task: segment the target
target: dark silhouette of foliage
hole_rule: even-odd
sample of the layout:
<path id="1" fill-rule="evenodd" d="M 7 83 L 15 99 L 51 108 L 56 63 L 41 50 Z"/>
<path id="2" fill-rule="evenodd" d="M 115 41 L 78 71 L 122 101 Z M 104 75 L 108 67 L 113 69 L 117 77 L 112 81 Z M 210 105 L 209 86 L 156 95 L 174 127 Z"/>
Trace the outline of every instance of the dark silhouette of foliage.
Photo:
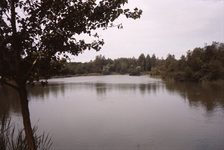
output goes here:
<path id="1" fill-rule="evenodd" d="M 137 66 L 133 71 L 130 71 L 132 72 L 128 75 L 133 76 L 139 76 L 141 71 L 141 66 Z"/>
<path id="2" fill-rule="evenodd" d="M 53 75 L 57 75 L 59 70 L 63 72 L 60 60 L 58 55 L 62 55 L 66 58 L 68 57 L 68 53 L 75 55 L 79 55 L 85 50 L 93 49 L 99 51 L 104 44 L 104 40 L 99 38 L 99 36 L 96 32 L 97 28 L 105 29 L 112 27 L 122 28 L 122 24 L 116 25 L 112 23 L 121 15 L 134 19 L 140 18 L 142 11 L 136 8 L 132 11 L 128 9 L 123 9 L 122 6 L 126 4 L 128 0 L 78 0 L 1 0 L 0 5 L 0 74 L 3 79 L 1 82 L 12 87 L 18 91 L 22 108 L 23 121 L 29 150 L 34 150 L 36 147 L 32 132 L 30 120 L 26 86 L 28 81 L 31 85 L 35 81 L 39 81 L 39 77 L 46 79 Z M 87 43 L 84 39 L 78 40 L 80 34 L 88 35 L 94 38 L 93 42 Z M 79 67 L 76 72 L 84 73 L 87 68 Z M 15 80 L 16 85 L 9 84 L 8 80 Z"/>
<path id="3" fill-rule="evenodd" d="M 187 51 L 187 57 L 183 56 L 177 61 L 166 61 L 165 68 L 165 70 L 163 70 L 163 78 L 175 78 L 173 79 L 180 82 L 187 81 L 193 81 L 197 82 L 210 81 L 223 80 L 224 78 L 223 58 L 224 54 L 224 48 L 223 43 L 220 43 L 214 42 L 210 45 L 205 45 L 204 48 L 196 48 L 192 51 Z M 168 55 L 167 59 L 170 58 Z"/>
<path id="4" fill-rule="evenodd" d="M 137 65 L 141 67 L 141 71 L 147 70 L 146 69 L 146 59 L 144 54 L 141 54 L 138 59 L 137 61 Z"/>
<path id="5" fill-rule="evenodd" d="M 151 71 L 152 66 L 151 63 L 151 59 L 149 54 L 148 53 L 145 60 L 146 60 L 145 70 L 147 71 Z"/>
<path id="6" fill-rule="evenodd" d="M 224 44 L 222 43 L 213 42 L 211 45 L 207 45 L 203 48 L 197 47 L 192 51 L 188 50 L 186 56 L 182 55 L 179 60 L 175 59 L 175 55 L 168 54 L 166 60 L 157 58 L 154 53 L 151 58 L 149 54 L 145 55 L 141 53 L 138 59 L 132 58 L 120 58 L 112 60 L 111 59 L 107 59 L 103 56 L 97 56 L 95 60 L 85 64 L 85 65 L 90 64 L 94 64 L 94 68 L 99 68 L 91 71 L 96 73 L 109 74 L 112 72 L 115 72 L 123 74 L 127 73 L 131 74 L 135 72 L 137 66 L 141 66 L 141 72 L 150 71 L 150 75 L 155 76 L 160 76 L 164 79 L 173 79 L 179 82 L 192 81 L 196 82 L 209 81 L 224 79 Z M 101 71 L 107 69 L 107 73 Z M 85 69 L 86 73 L 90 73 L 90 72 Z M 86 67 L 81 67 L 84 68 Z"/>

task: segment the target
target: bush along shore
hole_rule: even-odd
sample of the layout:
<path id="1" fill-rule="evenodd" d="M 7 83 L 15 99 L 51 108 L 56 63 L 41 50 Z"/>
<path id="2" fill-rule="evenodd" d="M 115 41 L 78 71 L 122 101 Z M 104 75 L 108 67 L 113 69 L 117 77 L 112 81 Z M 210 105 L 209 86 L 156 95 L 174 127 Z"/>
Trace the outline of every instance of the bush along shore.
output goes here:
<path id="1" fill-rule="evenodd" d="M 192 50 L 188 50 L 186 55 L 181 55 L 180 59 L 176 59 L 174 55 L 168 54 L 166 58 L 159 59 L 155 54 L 149 55 L 140 54 L 138 58 L 120 58 L 112 60 L 111 58 L 106 59 L 103 55 L 96 56 L 95 60 L 88 62 L 83 63 L 79 62 L 67 62 L 66 59 L 61 59 L 59 63 L 62 67 L 52 76 L 57 77 L 83 76 L 96 75 L 124 74 L 135 75 L 150 74 L 150 76 L 161 76 L 162 79 L 171 79 L 180 82 L 208 82 L 219 81 L 219 82 L 224 80 L 224 43 L 213 42 L 211 45 L 206 45 L 203 47 L 197 47 Z"/>

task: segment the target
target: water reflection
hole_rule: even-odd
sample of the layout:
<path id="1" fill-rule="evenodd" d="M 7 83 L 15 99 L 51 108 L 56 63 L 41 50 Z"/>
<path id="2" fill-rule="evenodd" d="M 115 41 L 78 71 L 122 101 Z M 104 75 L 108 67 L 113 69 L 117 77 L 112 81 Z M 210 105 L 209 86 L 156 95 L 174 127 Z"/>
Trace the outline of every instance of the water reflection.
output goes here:
<path id="1" fill-rule="evenodd" d="M 56 97 L 61 94 L 64 95 L 66 88 L 66 84 L 62 84 L 58 83 L 49 84 L 49 86 L 47 86 L 43 87 L 41 84 L 37 83 L 34 87 L 28 86 L 27 88 L 28 92 L 28 96 L 30 100 L 36 99 L 41 100 L 47 99 L 49 96 L 50 95 L 54 95 Z"/>
<path id="2" fill-rule="evenodd" d="M 33 87 L 27 86 L 28 92 L 28 99 L 32 101 L 42 101 L 46 100 L 51 96 L 57 97 L 60 95 L 66 97 L 65 93 L 69 91 L 70 92 L 75 94 L 76 92 L 81 90 L 84 91 L 95 91 L 100 100 L 104 100 L 108 93 L 114 92 L 118 92 L 126 94 L 134 93 L 139 94 L 146 96 L 152 94 L 160 94 L 161 91 L 168 91 L 172 95 L 178 95 L 189 104 L 190 107 L 204 107 L 207 112 L 210 113 L 217 107 L 224 109 L 224 86 L 219 84 L 209 84 L 187 83 L 165 82 L 150 82 L 154 79 L 146 80 L 146 78 L 144 82 L 126 83 L 118 83 L 108 82 L 107 80 L 101 81 L 93 81 L 88 78 L 91 82 L 67 82 L 77 79 L 75 78 L 70 78 L 70 80 L 63 82 L 59 79 L 50 81 L 48 86 L 43 87 L 39 84 L 37 84 Z M 20 106 L 17 92 L 13 89 L 7 86 L 0 86 L 0 114 L 2 114 L 4 110 L 9 117 L 10 112 L 19 115 L 20 113 Z"/>
<path id="3" fill-rule="evenodd" d="M 11 115 L 9 114 L 12 113 L 12 115 L 20 115 L 20 107 L 19 96 L 17 92 L 17 91 L 10 87 L 6 86 L 4 86 L 0 85 L 0 115 L 4 113 L 5 113 L 7 118 Z"/>
<path id="4" fill-rule="evenodd" d="M 205 84 L 191 83 L 182 83 L 172 82 L 168 82 L 164 85 L 166 85 L 166 89 L 172 94 L 173 93 L 180 95 L 183 99 L 188 101 L 190 107 L 204 107 L 208 113 L 212 113 L 212 110 L 213 112 L 215 108 L 220 107 L 223 109 L 224 107 L 224 85 L 222 84 L 217 84 L 209 83 Z"/>
<path id="5" fill-rule="evenodd" d="M 107 88 L 107 85 L 104 83 L 98 83 L 94 84 L 94 85 L 96 89 L 97 95 L 101 96 L 105 96 L 106 95 L 106 91 L 107 89 L 110 90 L 108 86 Z"/>
<path id="6" fill-rule="evenodd" d="M 40 118 L 38 125 L 42 130 L 48 132 L 52 131 L 54 135 L 53 139 L 54 143 L 54 149 L 73 149 L 74 147 L 78 149 L 180 149 L 217 149 L 224 147 L 223 142 L 224 136 L 223 124 L 224 104 L 223 85 L 188 83 L 182 83 L 166 82 L 156 79 L 152 79 L 145 76 L 136 77 L 122 76 L 105 76 L 101 77 L 83 77 L 59 79 L 50 80 L 48 86 L 44 87 L 37 83 L 34 87 L 27 86 L 29 95 L 31 116 L 34 125 Z M 20 108 L 17 92 L 7 86 L 0 86 L 0 113 L 6 110 L 7 116 L 20 115 Z"/>

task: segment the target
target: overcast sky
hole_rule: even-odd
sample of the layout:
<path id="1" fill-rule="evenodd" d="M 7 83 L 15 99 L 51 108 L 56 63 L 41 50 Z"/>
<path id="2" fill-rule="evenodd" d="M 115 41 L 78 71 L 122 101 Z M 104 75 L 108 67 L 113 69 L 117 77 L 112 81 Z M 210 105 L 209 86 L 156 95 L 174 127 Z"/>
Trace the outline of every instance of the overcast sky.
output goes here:
<path id="1" fill-rule="evenodd" d="M 210 44 L 214 41 L 219 42 L 224 42 L 224 1 L 218 0 L 127 0 L 130 2 L 124 7 L 133 8 L 137 7 L 143 10 L 142 18 L 135 20 L 131 19 L 127 19 L 124 17 L 119 18 L 115 23 L 117 24 L 122 23 L 124 27 L 123 29 L 111 28 L 100 32 L 100 38 L 104 38 L 105 44 L 99 52 L 93 51 L 95 50 L 86 51 L 78 56 L 72 57 L 71 61 L 80 62 L 88 62 L 95 59 L 96 55 L 103 55 L 107 58 L 115 59 L 123 57 L 128 58 L 134 57 L 138 58 L 141 53 L 152 56 L 154 54 L 160 58 L 166 58 L 168 53 L 175 55 L 175 59 L 179 59 L 181 55 L 186 55 L 187 50 L 192 50 L 196 47 L 204 47 L 205 43 Z"/>

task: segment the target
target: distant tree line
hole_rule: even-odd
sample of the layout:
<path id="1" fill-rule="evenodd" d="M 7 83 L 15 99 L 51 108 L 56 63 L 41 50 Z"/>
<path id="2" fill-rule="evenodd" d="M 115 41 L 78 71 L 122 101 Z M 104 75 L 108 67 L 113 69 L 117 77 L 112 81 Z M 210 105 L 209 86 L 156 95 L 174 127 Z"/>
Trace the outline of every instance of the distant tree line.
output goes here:
<path id="1" fill-rule="evenodd" d="M 159 59 L 155 54 L 149 55 L 140 54 L 140 56 L 136 59 L 135 57 L 129 58 L 120 58 L 112 60 L 111 58 L 106 59 L 105 56 L 100 55 L 96 56 L 95 60 L 88 62 L 83 63 L 79 62 L 71 62 L 67 63 L 64 59 L 61 63 L 65 66 L 60 72 L 61 75 L 65 75 L 70 74 L 70 75 L 83 74 L 100 73 L 106 75 L 110 74 L 114 72 L 122 74 L 130 73 L 134 69 L 139 66 L 141 67 L 141 72 L 147 72 L 153 76 L 160 76 L 164 79 L 173 79 L 179 82 L 188 81 L 193 82 L 208 81 L 212 81 L 221 79 L 224 80 L 224 43 L 213 42 L 211 45 L 206 45 L 202 48 L 198 47 L 192 51 L 188 49 L 186 56 L 182 55 L 179 60 L 175 59 L 175 55 L 168 54 L 166 59 Z"/>
<path id="2" fill-rule="evenodd" d="M 112 60 L 111 58 L 106 59 L 105 56 L 99 55 L 97 55 L 93 61 L 83 63 L 79 62 L 72 62 L 66 63 L 64 69 L 59 73 L 62 73 L 62 75 L 71 74 L 71 75 L 82 74 L 101 73 L 105 75 L 108 75 L 114 72 L 118 73 L 123 74 L 129 73 L 138 66 L 140 66 L 142 72 L 147 71 L 151 71 L 151 68 L 154 67 L 158 58 L 157 59 L 154 53 L 151 58 L 149 54 L 145 56 L 146 55 L 142 54 L 136 59 L 135 57 L 129 58 L 120 58 Z"/>

